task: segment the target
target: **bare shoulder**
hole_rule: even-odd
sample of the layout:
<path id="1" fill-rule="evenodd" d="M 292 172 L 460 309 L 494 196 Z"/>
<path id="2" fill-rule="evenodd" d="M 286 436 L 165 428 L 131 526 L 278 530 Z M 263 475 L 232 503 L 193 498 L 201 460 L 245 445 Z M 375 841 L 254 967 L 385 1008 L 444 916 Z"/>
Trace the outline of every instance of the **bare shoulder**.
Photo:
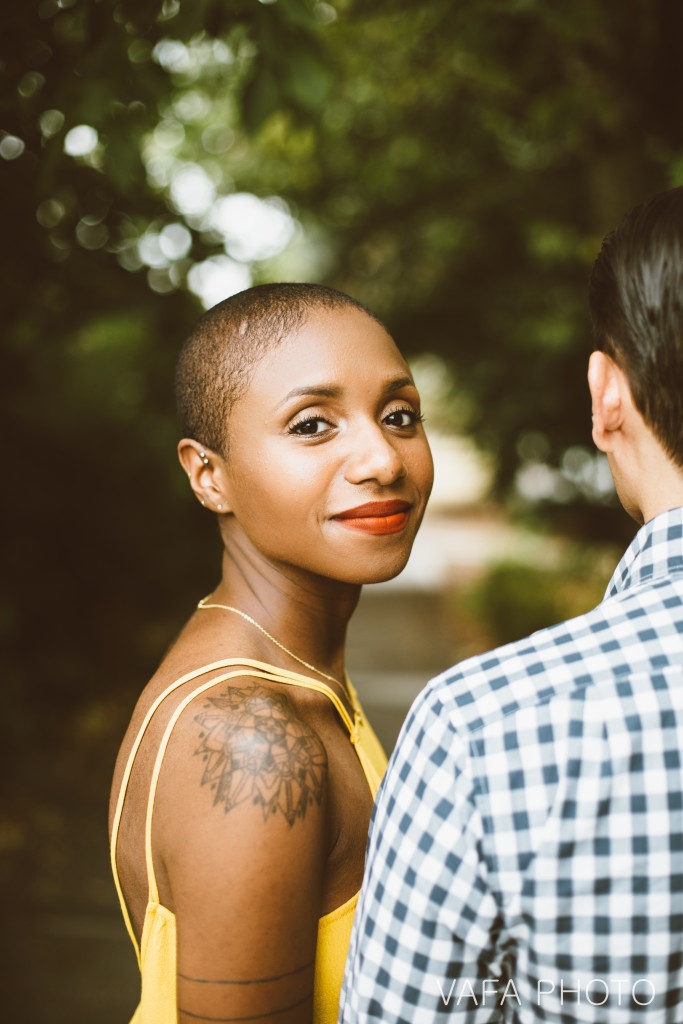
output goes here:
<path id="1" fill-rule="evenodd" d="M 161 762 L 155 798 L 152 841 L 159 865 L 160 893 L 179 907 L 180 893 L 192 891 L 203 901 L 210 890 L 212 900 L 235 901 L 234 882 L 241 877 L 252 893 L 255 874 L 271 877 L 275 864 L 280 871 L 286 861 L 295 875 L 306 862 L 309 870 L 326 859 L 328 804 L 328 758 L 319 734 L 302 718 L 290 697 L 264 682 L 244 675 L 221 681 L 193 698 L 185 707 L 172 730 L 168 746 Z M 229 882 L 230 893 L 217 897 L 218 878 Z M 225 876 L 224 863 L 231 863 L 231 872 Z"/>
<path id="2" fill-rule="evenodd" d="M 318 922 L 321 915 L 327 847 L 328 764 L 325 747 L 317 731 L 303 718 L 291 697 L 266 682 L 245 674 L 220 682 L 193 698 L 180 716 L 160 776 L 153 837 L 161 902 L 175 914 L 178 947 L 179 999 L 187 1017 L 207 1019 L 253 1019 L 269 1015 L 273 1007 L 300 1007 L 285 1019 L 296 1021 L 307 1019 L 312 985 Z"/>
<path id="3" fill-rule="evenodd" d="M 264 821 L 279 815 L 292 827 L 306 816 L 309 809 L 321 803 L 325 787 L 328 765 L 325 748 L 318 734 L 301 716 L 288 696 L 256 680 L 245 678 L 228 684 L 223 683 L 194 700 L 188 708 L 183 731 L 200 766 L 199 785 L 209 789 L 212 807 L 226 815 L 244 803 L 259 808 Z"/>

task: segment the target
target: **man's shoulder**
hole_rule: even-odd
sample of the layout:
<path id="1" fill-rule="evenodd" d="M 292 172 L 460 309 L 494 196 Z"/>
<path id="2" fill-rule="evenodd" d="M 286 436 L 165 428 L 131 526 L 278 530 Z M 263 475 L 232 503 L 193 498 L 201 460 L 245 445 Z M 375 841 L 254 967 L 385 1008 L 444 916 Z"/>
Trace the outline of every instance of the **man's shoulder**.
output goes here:
<path id="1" fill-rule="evenodd" d="M 584 699 L 588 690 L 628 675 L 656 668 L 658 664 L 683 663 L 683 576 L 629 589 L 606 599 L 591 610 L 577 617 L 546 628 L 519 640 L 468 659 L 448 669 L 432 680 L 422 694 L 422 700 L 459 733 L 474 734 L 502 718 L 534 706 L 540 707 L 559 699 Z"/>

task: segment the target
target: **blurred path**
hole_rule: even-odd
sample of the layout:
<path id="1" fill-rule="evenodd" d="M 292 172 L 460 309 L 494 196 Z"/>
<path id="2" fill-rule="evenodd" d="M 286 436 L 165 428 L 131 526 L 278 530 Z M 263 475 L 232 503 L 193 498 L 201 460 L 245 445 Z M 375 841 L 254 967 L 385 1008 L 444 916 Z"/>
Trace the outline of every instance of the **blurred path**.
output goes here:
<path id="1" fill-rule="evenodd" d="M 378 587 L 366 589 L 349 631 L 348 658 L 348 672 L 358 692 L 366 714 L 388 755 L 393 747 L 404 718 L 413 700 L 429 679 L 450 664 L 450 650 L 445 623 L 444 603 L 441 595 L 435 591 Z"/>

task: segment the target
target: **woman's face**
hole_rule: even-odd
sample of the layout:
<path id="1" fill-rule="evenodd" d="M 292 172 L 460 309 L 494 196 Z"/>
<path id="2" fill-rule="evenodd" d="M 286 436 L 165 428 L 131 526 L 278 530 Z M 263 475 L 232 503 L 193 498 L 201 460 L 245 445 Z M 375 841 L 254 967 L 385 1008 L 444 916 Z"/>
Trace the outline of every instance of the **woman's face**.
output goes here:
<path id="1" fill-rule="evenodd" d="M 420 419 L 420 401 L 408 367 L 389 335 L 376 321 L 353 307 L 315 311 L 303 328 L 266 354 L 253 370 L 249 388 L 232 409 L 229 425 L 228 457 L 224 467 L 230 515 L 223 520 L 228 532 L 242 532 L 256 549 L 273 564 L 351 583 L 377 582 L 394 577 L 406 564 L 431 488 L 434 474 L 431 455 Z"/>

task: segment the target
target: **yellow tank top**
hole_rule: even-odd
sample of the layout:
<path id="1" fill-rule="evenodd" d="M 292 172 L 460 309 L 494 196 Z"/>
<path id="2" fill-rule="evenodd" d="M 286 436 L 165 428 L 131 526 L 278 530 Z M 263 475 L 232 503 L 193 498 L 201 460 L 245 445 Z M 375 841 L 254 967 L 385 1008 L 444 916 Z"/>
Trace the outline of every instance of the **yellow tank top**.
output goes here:
<path id="1" fill-rule="evenodd" d="M 332 701 L 346 727 L 374 798 L 386 766 L 386 757 L 373 731 L 365 719 L 354 688 L 349 683 L 349 691 L 354 712 L 353 721 L 340 698 L 323 682 L 250 659 L 225 659 L 202 667 L 178 679 L 159 695 L 148 710 L 131 750 L 124 773 L 115 811 L 110 846 L 112 871 L 125 923 L 135 949 L 141 973 L 141 999 L 130 1024 L 177 1024 L 176 987 L 176 930 L 174 914 L 160 904 L 153 866 L 151 839 L 154 800 L 163 757 L 175 724 L 189 703 L 206 690 L 231 678 L 248 676 L 305 688 L 322 693 Z M 163 700 L 181 686 L 210 672 L 219 672 L 192 690 L 179 704 L 170 719 L 163 735 L 152 773 L 145 825 L 145 849 L 148 884 L 148 902 L 139 948 L 118 877 L 116 862 L 116 845 L 126 792 L 135 758 L 148 725 Z M 354 914 L 358 898 L 357 892 L 346 903 L 319 919 L 314 980 L 314 1024 L 336 1024 L 339 996 Z M 241 666 L 237 671 L 221 672 L 231 666 Z"/>

